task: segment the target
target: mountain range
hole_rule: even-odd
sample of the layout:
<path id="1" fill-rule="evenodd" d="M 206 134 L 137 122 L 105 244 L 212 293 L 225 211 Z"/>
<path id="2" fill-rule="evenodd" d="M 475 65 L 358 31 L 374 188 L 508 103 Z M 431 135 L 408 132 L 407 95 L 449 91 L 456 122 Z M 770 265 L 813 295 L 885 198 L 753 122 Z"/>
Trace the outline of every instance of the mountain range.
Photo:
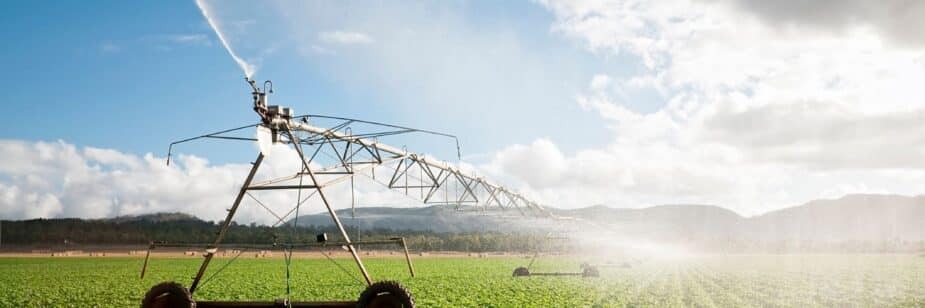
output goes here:
<path id="1" fill-rule="evenodd" d="M 430 236 L 448 240 L 459 234 L 475 235 L 474 241 L 480 234 L 513 238 L 519 236 L 535 237 L 544 234 L 573 238 L 597 246 L 639 247 L 652 244 L 682 246 L 689 250 L 716 252 L 894 252 L 925 251 L 925 196 L 873 195 L 847 195 L 839 199 L 817 200 L 751 217 L 745 217 L 722 207 L 707 205 L 662 205 L 636 209 L 618 208 L 600 205 L 576 209 L 547 209 L 554 214 L 568 219 L 539 218 L 511 209 L 500 211 L 485 211 L 470 207 L 435 206 L 423 207 L 357 207 L 355 217 L 349 209 L 338 210 L 337 214 L 344 225 L 352 234 L 359 231 L 365 236 L 382 235 Z M 155 213 L 145 215 L 98 219 L 37 219 L 18 221 L 4 221 L 2 225 L 3 243 L 24 245 L 66 243 L 99 244 L 142 244 L 152 240 L 163 240 L 175 242 L 211 242 L 218 225 L 183 213 Z M 272 241 L 279 231 L 267 226 L 234 224 L 226 237 L 227 241 L 241 243 Z M 318 232 L 335 232 L 332 221 L 327 212 L 301 216 L 288 222 L 305 227 L 300 229 L 306 238 Z M 443 249 L 457 249 L 453 247 L 434 246 Z"/>
<path id="2" fill-rule="evenodd" d="M 904 245 L 925 243 L 925 196 L 913 196 L 858 194 L 830 200 L 815 200 L 798 206 L 782 209 L 751 217 L 745 217 L 722 207 L 707 205 L 663 205 L 637 209 L 616 208 L 600 205 L 577 209 L 553 209 L 554 214 L 573 219 L 560 221 L 522 216 L 515 211 L 483 213 L 470 208 L 459 210 L 444 206 L 407 208 L 369 207 L 356 209 L 356 218 L 351 218 L 350 209 L 336 211 L 347 228 L 358 225 L 361 229 L 382 228 L 452 232 L 497 231 L 505 232 L 544 231 L 556 232 L 590 226 L 602 233 L 620 237 L 672 243 L 694 243 L 700 246 L 758 246 L 779 245 L 782 249 L 795 247 L 846 245 L 870 250 L 872 245 Z M 297 219 L 299 225 L 327 226 L 333 224 L 328 214 L 303 215 Z"/>

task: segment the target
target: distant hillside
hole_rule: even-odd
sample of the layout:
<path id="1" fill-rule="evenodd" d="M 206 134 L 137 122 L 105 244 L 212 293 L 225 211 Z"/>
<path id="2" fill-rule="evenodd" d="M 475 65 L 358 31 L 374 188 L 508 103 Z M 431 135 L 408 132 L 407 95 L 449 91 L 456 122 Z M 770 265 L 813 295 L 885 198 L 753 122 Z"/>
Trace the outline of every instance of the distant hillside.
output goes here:
<path id="1" fill-rule="evenodd" d="M 607 241 L 628 240 L 683 245 L 697 250 L 732 252 L 845 251 L 865 252 L 925 250 L 925 196 L 911 197 L 888 195 L 850 195 L 839 199 L 814 201 L 798 206 L 747 218 L 721 207 L 706 205 L 664 205 L 638 209 L 613 208 L 600 205 L 573 210 L 551 209 L 555 214 L 575 218 L 567 222 L 523 216 L 516 210 L 495 211 L 489 214 L 472 208 L 457 209 L 446 206 L 415 207 L 407 208 L 371 207 L 357 208 L 355 220 L 348 209 L 336 211 L 342 222 L 352 234 L 358 226 L 365 236 L 413 235 L 422 236 L 415 245 L 424 249 L 520 249 L 526 246 L 518 241 L 506 239 L 522 235 L 535 243 L 537 235 L 556 230 L 593 230 L 596 236 L 605 236 Z M 42 219 L 3 222 L 3 243 L 36 244 L 84 243 L 107 244 L 145 243 L 152 240 L 165 240 L 175 242 L 210 242 L 219 225 L 181 213 L 158 213 L 147 215 L 88 220 L 74 219 Z M 261 226 L 234 225 L 226 238 L 229 243 L 273 242 L 274 238 L 286 235 L 279 230 Z M 301 235 L 311 239 L 316 232 L 335 233 L 329 214 L 302 215 L 297 219 Z"/>
<path id="2" fill-rule="evenodd" d="M 158 213 L 146 215 L 117 217 L 105 219 L 36 219 L 17 221 L 4 221 L 2 225 L 3 244 L 38 245 L 50 245 L 54 246 L 67 245 L 116 244 L 145 244 L 152 241 L 191 242 L 203 243 L 212 241 L 218 226 L 183 213 Z M 235 225 L 231 228 L 226 237 L 229 242 L 245 243 L 259 241 L 267 241 L 272 239 L 272 231 L 268 227 Z"/>
<path id="3" fill-rule="evenodd" d="M 888 195 L 850 195 L 836 200 L 816 200 L 799 206 L 774 211 L 758 216 L 746 218 L 724 208 L 708 205 L 664 205 L 638 209 L 612 208 L 601 205 L 571 210 L 553 210 L 558 215 L 578 218 L 577 225 L 591 223 L 623 238 L 640 239 L 665 243 L 685 244 L 708 250 L 764 250 L 783 251 L 795 249 L 812 250 L 846 250 L 859 251 L 925 249 L 925 196 L 911 197 Z M 363 228 L 401 228 L 442 232 L 499 231 L 528 232 L 552 230 L 552 221 L 519 217 L 514 212 L 512 217 L 482 216 L 459 212 L 451 208 L 434 206 L 421 208 L 357 208 L 357 220 L 349 219 L 350 210 L 339 210 L 338 214 L 346 225 L 358 224 Z M 299 226 L 326 226 L 331 224 L 328 214 L 316 214 L 299 217 Z"/>
<path id="4" fill-rule="evenodd" d="M 757 240 L 779 240 L 828 241 L 925 241 L 925 196 L 910 197 L 891 195 L 850 195 L 836 200 L 816 200 L 800 206 L 779 210 L 749 219 L 750 237 Z"/>
<path id="5" fill-rule="evenodd" d="M 718 237 L 738 232 L 744 218 L 729 210 L 715 206 L 695 205 L 665 205 L 639 209 L 626 209 L 597 206 L 571 210 L 552 210 L 556 215 L 577 218 L 606 225 L 616 232 L 656 240 L 673 240 L 680 236 L 692 238 L 709 238 Z M 387 208 L 377 207 L 356 209 L 356 219 L 351 219 L 350 210 L 337 210 L 338 215 L 343 223 L 350 226 L 357 224 L 362 228 L 400 228 L 441 232 L 504 231 L 527 232 L 539 232 L 553 230 L 556 226 L 569 223 L 522 216 L 517 211 L 509 210 L 503 213 L 495 212 L 483 215 L 469 209 L 461 211 L 445 206 L 431 206 L 408 208 Z M 325 213 L 300 216 L 297 223 L 301 226 L 332 226 L 330 216 Z"/>
<path id="6" fill-rule="evenodd" d="M 152 223 L 157 223 L 178 222 L 182 221 L 199 222 L 203 221 L 196 217 L 185 213 L 173 212 L 175 213 L 158 213 L 139 215 L 120 216 L 112 218 L 99 219 L 102 221 L 117 223 L 143 222 Z"/>
<path id="7" fill-rule="evenodd" d="M 680 239 L 707 239 L 720 238 L 738 232 L 744 220 L 741 216 L 727 209 L 715 206 L 703 205 L 663 205 L 640 209 L 630 209 L 610 208 L 602 206 L 567 211 L 563 211 L 561 215 L 570 216 L 598 222 L 607 226 L 614 232 L 659 241 L 670 241 Z"/>

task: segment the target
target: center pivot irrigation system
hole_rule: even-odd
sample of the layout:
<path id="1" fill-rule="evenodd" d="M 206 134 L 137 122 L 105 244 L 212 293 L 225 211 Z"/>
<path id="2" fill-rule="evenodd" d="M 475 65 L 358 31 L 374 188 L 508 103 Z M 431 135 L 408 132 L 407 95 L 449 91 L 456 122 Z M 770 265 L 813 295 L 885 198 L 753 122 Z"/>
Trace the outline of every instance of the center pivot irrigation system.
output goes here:
<path id="1" fill-rule="evenodd" d="M 260 117 L 261 122 L 178 141 L 170 144 L 167 161 L 169 166 L 173 148 L 178 144 L 201 139 L 217 139 L 256 142 L 260 149 L 213 242 L 206 244 L 186 244 L 152 243 L 148 253 L 155 247 L 200 247 L 205 249 L 204 258 L 188 289 L 176 282 L 165 282 L 152 287 L 141 304 L 145 307 L 414 307 L 413 297 L 402 285 L 392 281 L 374 281 L 354 247 L 363 244 L 384 244 L 379 242 L 353 241 L 333 207 L 327 192 L 333 185 L 350 181 L 352 196 L 355 176 L 363 176 L 428 204 L 452 206 L 461 211 L 508 212 L 530 217 L 558 218 L 543 207 L 519 194 L 462 170 L 449 163 L 404 149 L 380 143 L 378 139 L 390 136 L 414 133 L 434 135 L 457 139 L 448 134 L 356 119 L 316 115 L 294 115 L 291 108 L 267 104 L 269 94 L 273 93 L 272 83 L 266 80 L 262 89 L 252 80 L 246 79 L 253 90 L 253 109 Z M 195 301 L 192 296 L 204 283 L 204 277 L 211 262 L 220 249 L 230 250 L 235 248 L 283 250 L 286 261 L 286 297 L 272 302 Z M 367 287 L 356 301 L 334 302 L 299 302 L 290 300 L 289 267 L 293 250 L 326 245 L 343 247 L 350 253 Z M 316 242 L 301 241 L 291 235 L 288 242 L 249 247 L 222 244 L 237 211 L 245 198 L 251 198 L 276 219 L 275 227 L 289 227 L 295 234 L 300 207 L 311 199 L 322 202 L 343 240 L 337 243 L 326 243 L 327 235 L 319 235 Z M 281 177 L 261 178 L 257 176 L 264 160 L 280 144 L 297 152 L 300 167 Z M 259 191 L 288 191 L 296 193 L 295 206 L 283 214 L 275 212 L 255 196 Z M 415 275 L 403 238 L 394 238 L 384 243 L 397 243 L 404 247 L 410 273 Z M 313 124 L 332 120 L 336 125 L 321 128 Z M 217 271 L 212 272 L 207 281 L 235 259 L 231 260 Z M 142 270 L 142 279 L 148 266 L 147 257 Z M 459 144 L 456 140 L 456 150 L 459 157 Z"/>

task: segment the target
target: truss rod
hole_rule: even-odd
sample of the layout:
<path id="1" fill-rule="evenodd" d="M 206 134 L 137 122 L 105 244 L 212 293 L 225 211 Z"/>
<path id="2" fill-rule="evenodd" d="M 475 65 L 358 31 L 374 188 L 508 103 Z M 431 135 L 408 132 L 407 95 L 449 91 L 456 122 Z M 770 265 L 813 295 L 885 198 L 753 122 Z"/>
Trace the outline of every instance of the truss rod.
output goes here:
<path id="1" fill-rule="evenodd" d="M 419 166 L 426 171 L 428 177 L 432 176 L 434 171 L 445 172 L 451 175 L 462 186 L 463 192 L 456 202 L 469 201 L 479 202 L 479 196 L 476 191 L 480 188 L 487 192 L 487 199 L 481 204 L 489 204 L 494 200 L 498 205 L 498 195 L 503 195 L 507 199 L 512 200 L 517 209 L 524 207 L 539 216 L 555 218 L 555 216 L 537 203 L 509 190 L 478 177 L 468 175 L 458 168 L 447 162 L 431 158 L 425 159 L 424 156 L 372 140 L 362 138 L 355 135 L 350 135 L 326 128 L 317 127 L 305 122 L 280 118 L 274 118 L 269 126 L 284 127 L 288 126 L 293 131 L 308 132 L 310 137 L 326 139 L 332 141 L 341 141 L 372 149 L 376 152 L 384 152 L 401 158 Z M 407 169 L 400 165 L 393 175 L 390 187 L 394 185 L 398 177 L 408 176 Z M 348 118 L 328 117 L 333 119 L 344 120 L 353 120 Z M 427 186 L 419 188 L 431 188 L 432 186 Z M 433 186 L 442 186 L 435 183 Z M 382 123 L 369 122 L 376 124 Z"/>

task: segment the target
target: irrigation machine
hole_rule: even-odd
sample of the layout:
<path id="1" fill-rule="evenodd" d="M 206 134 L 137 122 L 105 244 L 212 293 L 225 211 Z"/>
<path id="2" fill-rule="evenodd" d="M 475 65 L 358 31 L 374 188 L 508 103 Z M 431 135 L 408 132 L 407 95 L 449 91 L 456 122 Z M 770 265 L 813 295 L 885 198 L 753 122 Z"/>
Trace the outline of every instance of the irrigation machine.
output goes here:
<path id="1" fill-rule="evenodd" d="M 538 247 L 537 247 L 534 252 L 527 265 L 515 268 L 513 272 L 513 277 L 542 276 L 570 276 L 593 277 L 599 277 L 599 272 L 598 267 L 587 262 L 580 264 L 580 271 L 576 272 L 545 272 L 531 271 L 531 267 L 535 264 L 536 260 L 540 257 L 541 253 Z M 567 237 L 556 237 L 547 235 L 545 238 L 547 241 L 552 240 L 557 240 L 566 241 L 570 239 Z"/>
<path id="2" fill-rule="evenodd" d="M 214 241 L 206 244 L 176 243 L 151 243 L 142 268 L 142 280 L 149 266 L 148 257 L 155 248 L 202 249 L 203 259 L 188 288 L 177 282 L 164 282 L 154 285 L 143 298 L 142 307 L 414 307 L 413 297 L 405 287 L 394 281 L 377 281 L 372 278 L 356 249 L 357 245 L 397 244 L 403 247 L 410 274 L 414 277 L 414 269 L 403 238 L 375 241 L 353 241 L 333 206 L 328 191 L 334 185 L 349 182 L 352 196 L 355 177 L 362 176 L 427 204 L 453 206 L 457 208 L 512 211 L 524 216 L 556 218 L 543 207 L 519 194 L 462 170 L 447 162 L 378 142 L 385 137 L 415 133 L 441 136 L 456 139 L 456 153 L 459 157 L 459 144 L 454 135 L 356 119 L 318 115 L 294 115 L 292 108 L 268 104 L 268 94 L 274 93 L 272 83 L 266 80 L 262 89 L 252 80 L 246 79 L 252 90 L 253 109 L 259 116 L 261 122 L 177 141 L 169 145 L 167 162 L 169 166 L 174 147 L 179 144 L 202 139 L 216 139 L 256 143 L 260 149 L 215 236 Z M 325 247 L 341 247 L 349 253 L 366 287 L 355 301 L 333 301 L 313 302 L 292 300 L 290 279 L 293 251 L 319 248 L 323 252 Z M 286 268 L 286 297 L 271 301 L 204 301 L 195 299 L 195 293 L 235 260 L 244 250 L 282 250 Z M 309 201 L 322 204 L 333 222 L 340 241 L 329 241 L 324 233 L 308 242 L 291 235 L 288 240 L 264 244 L 243 245 L 223 243 L 242 202 L 247 199 L 266 210 L 275 220 L 274 228 L 295 230 L 300 208 Z M 271 176 L 258 172 L 273 150 L 278 155 L 296 155 L 299 165 L 281 176 L 277 173 Z M 286 212 L 274 211 L 258 198 L 258 192 L 284 192 L 295 195 L 295 205 Z M 236 254 L 217 270 L 208 270 L 219 252 L 225 255 Z M 318 122 L 332 122 L 331 126 L 316 126 Z"/>

